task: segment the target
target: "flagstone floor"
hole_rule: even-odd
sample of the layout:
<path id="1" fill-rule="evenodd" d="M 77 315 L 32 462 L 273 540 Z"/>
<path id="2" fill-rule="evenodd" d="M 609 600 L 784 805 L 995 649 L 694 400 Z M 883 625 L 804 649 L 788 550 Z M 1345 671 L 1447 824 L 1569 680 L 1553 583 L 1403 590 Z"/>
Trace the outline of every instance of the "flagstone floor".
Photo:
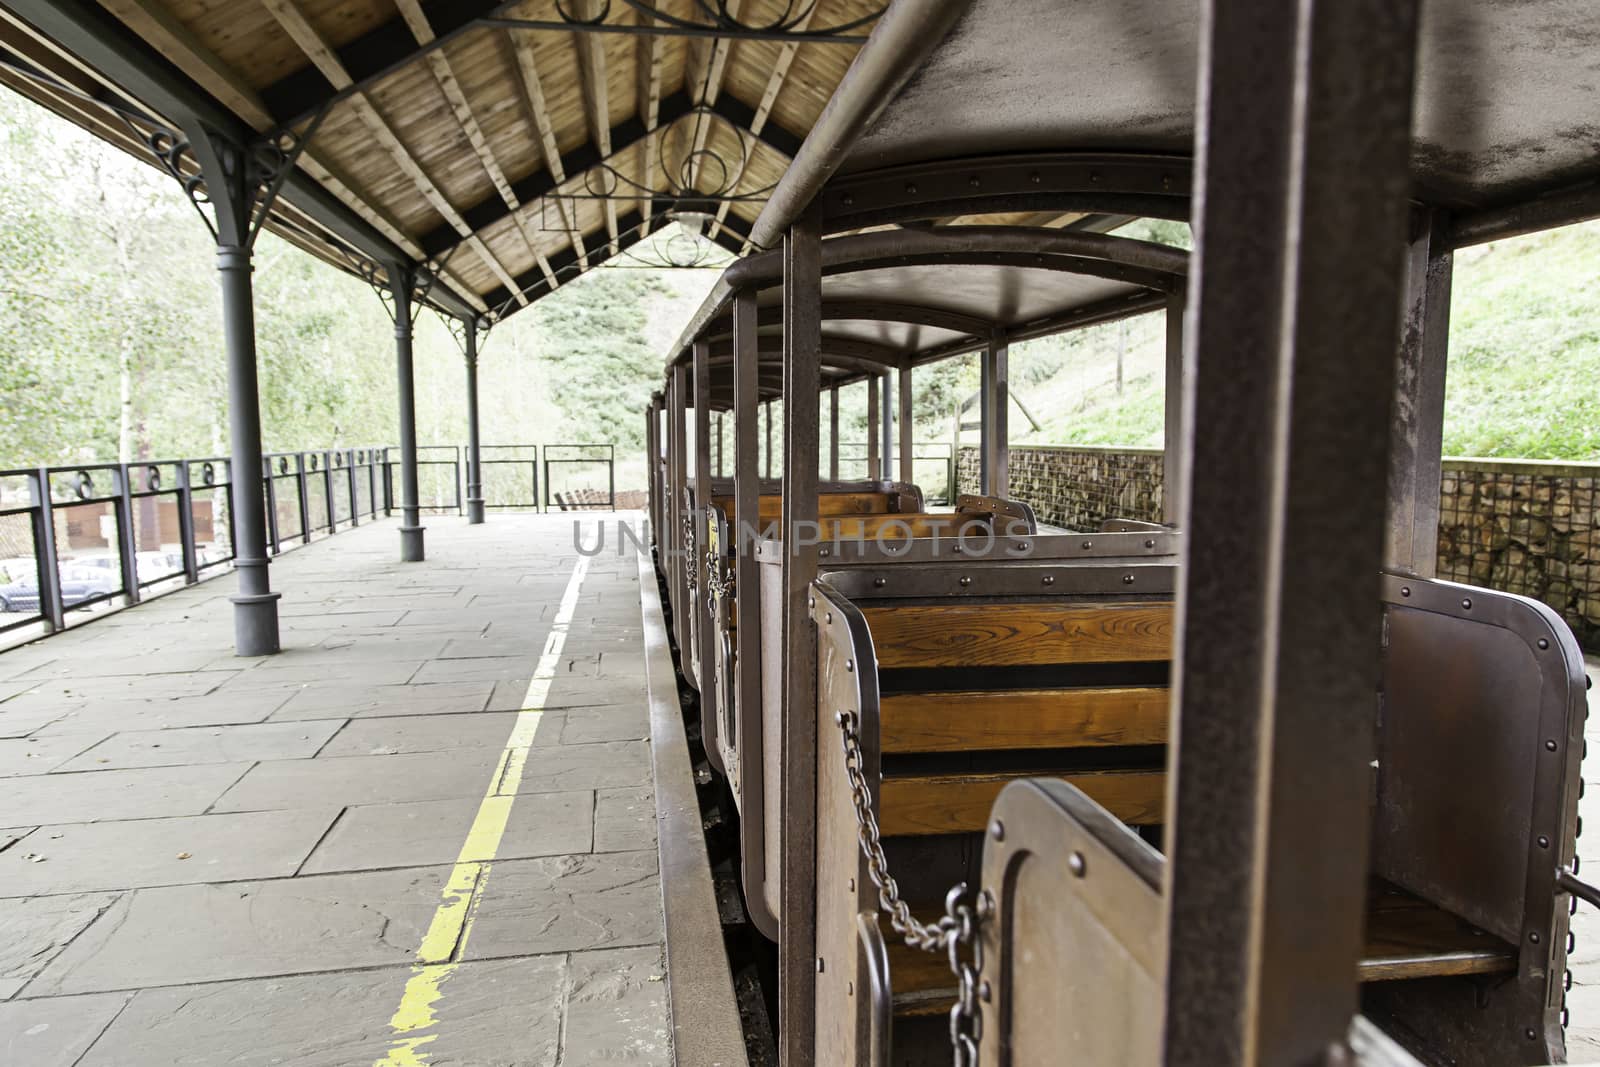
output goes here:
<path id="1" fill-rule="evenodd" d="M 429 518 L 427 562 L 400 565 L 395 522 L 366 526 L 285 554 L 271 568 L 281 600 L 284 653 L 260 660 L 233 657 L 229 575 L 0 655 L 0 1063 L 40 1067 L 462 1065 L 670 1064 L 637 558 L 609 543 L 605 555 L 579 558 L 569 517 L 496 515 L 484 526 Z"/>

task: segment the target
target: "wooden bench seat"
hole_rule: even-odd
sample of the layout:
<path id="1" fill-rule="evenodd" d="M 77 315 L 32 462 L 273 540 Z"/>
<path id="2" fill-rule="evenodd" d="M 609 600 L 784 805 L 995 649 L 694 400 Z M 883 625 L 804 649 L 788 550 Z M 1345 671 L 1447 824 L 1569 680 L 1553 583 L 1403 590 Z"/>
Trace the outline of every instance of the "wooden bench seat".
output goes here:
<path id="1" fill-rule="evenodd" d="M 983 831 L 994 800 L 1008 783 L 1024 778 L 1041 776 L 1040 770 L 1014 772 L 900 776 L 886 772 L 881 783 L 879 823 L 884 836 L 913 836 Z M 1163 821 L 1165 796 L 1164 770 L 1110 770 L 1057 775 L 1080 789 L 1129 825 L 1141 826 L 1158 825 Z"/>
<path id="2" fill-rule="evenodd" d="M 1434 977 L 1507 973 L 1515 970 L 1516 962 L 1512 947 L 1428 902 L 1375 878 L 1369 890 L 1366 946 L 1358 973 L 1363 983 Z M 895 1016 L 909 1017 L 947 1013 L 955 1001 L 955 985 L 945 955 L 917 950 L 894 936 L 885 919 L 881 919 L 887 941 Z M 932 922 L 942 914 L 942 903 L 926 903 L 912 909 L 921 921 Z"/>
<path id="3" fill-rule="evenodd" d="M 1129 600 L 1054 604 L 1034 602 L 995 604 L 975 603 L 874 606 L 865 609 L 880 669 L 1153 662 L 1169 660 L 1173 641 L 1173 608 L 1170 602 Z"/>

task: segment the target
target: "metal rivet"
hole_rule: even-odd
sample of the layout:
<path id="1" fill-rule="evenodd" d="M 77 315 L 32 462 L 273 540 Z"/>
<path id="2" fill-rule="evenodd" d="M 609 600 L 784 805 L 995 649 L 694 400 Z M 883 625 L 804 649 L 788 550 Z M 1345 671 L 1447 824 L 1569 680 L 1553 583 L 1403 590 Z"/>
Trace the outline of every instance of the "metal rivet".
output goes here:
<path id="1" fill-rule="evenodd" d="M 1540 943 L 1541 938 L 1537 931 L 1533 931 L 1528 934 L 1530 943 L 1536 944 Z"/>
<path id="2" fill-rule="evenodd" d="M 979 178 L 975 176 L 971 176 L 968 181 L 969 186 L 975 189 L 981 187 L 981 182 Z"/>
<path id="3" fill-rule="evenodd" d="M 1527 1028 L 1524 1032 L 1524 1037 L 1528 1040 L 1532 1041 L 1537 1040 L 1537 1032 L 1532 1028 Z"/>
<path id="4" fill-rule="evenodd" d="M 1553 752 L 1557 751 L 1558 746 L 1556 740 L 1550 739 L 1545 742 L 1545 747 L 1547 751 Z"/>
<path id="5" fill-rule="evenodd" d="M 853 196 L 850 194 L 844 194 L 841 199 L 842 204 L 845 206 L 852 206 L 854 202 Z"/>
<path id="6" fill-rule="evenodd" d="M 916 195 L 918 191 L 918 186 L 914 183 L 906 183 L 904 188 L 906 193 L 909 195 Z"/>
<path id="7" fill-rule="evenodd" d="M 1040 184 L 1042 180 L 1041 175 L 1037 172 L 1032 172 L 1029 176 L 1030 182 L 1034 184 Z"/>
<path id="8" fill-rule="evenodd" d="M 1005 834 L 1004 825 L 1001 820 L 995 819 L 990 824 L 989 831 L 992 838 L 996 841 L 1003 841 Z"/>
<path id="9" fill-rule="evenodd" d="M 1101 175 L 1097 172 L 1091 172 L 1089 176 L 1091 183 L 1099 183 L 1101 180 Z"/>
<path id="10" fill-rule="evenodd" d="M 1472 602 L 1470 598 L 1464 598 L 1461 602 L 1461 607 L 1466 610 L 1470 610 L 1472 607 Z"/>
<path id="11" fill-rule="evenodd" d="M 831 611 L 825 613 L 825 622 L 831 624 L 833 617 Z"/>
<path id="12" fill-rule="evenodd" d="M 1145 547 L 1148 549 L 1152 549 L 1156 547 L 1156 541 L 1153 539 L 1147 539 L 1145 542 Z"/>
<path id="13" fill-rule="evenodd" d="M 958 554 L 964 552 L 963 545 L 957 544 L 951 547 L 951 551 Z"/>
<path id="14" fill-rule="evenodd" d="M 1018 543 L 1018 550 L 1024 552 L 1029 551 L 1030 547 L 1029 543 L 1025 541 Z"/>
<path id="15" fill-rule="evenodd" d="M 819 956 L 816 961 L 816 969 L 819 974 L 825 972 L 825 961 L 823 957 Z"/>
<path id="16" fill-rule="evenodd" d="M 847 996 L 853 996 L 853 981 L 847 981 Z"/>
<path id="17" fill-rule="evenodd" d="M 878 577 L 873 580 L 874 587 L 881 588 L 886 585 L 886 578 Z"/>
<path id="18" fill-rule="evenodd" d="M 1401 592 L 1402 597 L 1409 598 L 1411 594 L 1411 587 L 1402 587 Z"/>
<path id="19" fill-rule="evenodd" d="M 813 596 L 808 599 L 808 607 L 813 608 L 815 607 L 815 600 Z"/>
<path id="20" fill-rule="evenodd" d="M 819 556 L 823 558 L 829 557 L 831 553 L 831 549 L 823 548 L 819 550 Z"/>
<path id="21" fill-rule="evenodd" d="M 1122 579 L 1124 584 L 1133 584 L 1135 580 L 1134 575 L 1130 574 L 1125 574 Z"/>
<path id="22" fill-rule="evenodd" d="M 1540 848 L 1548 848 L 1550 843 L 1548 836 L 1540 835 L 1536 840 Z"/>
<path id="23" fill-rule="evenodd" d="M 1052 575 L 1045 575 L 1042 580 L 1043 584 L 1047 586 L 1053 585 L 1055 581 L 1055 577 Z"/>
<path id="24" fill-rule="evenodd" d="M 855 879 L 851 878 L 852 879 L 848 879 L 847 887 L 849 891 L 854 892 L 856 887 Z"/>
<path id="25" fill-rule="evenodd" d="M 987 980 L 980 982 L 979 991 L 979 997 L 985 1003 L 990 1003 L 992 1000 L 992 988 L 991 983 Z"/>
<path id="26" fill-rule="evenodd" d="M 1069 858 L 1069 869 L 1074 876 L 1080 878 L 1085 877 L 1087 867 L 1085 859 L 1081 852 L 1074 851 Z"/>
<path id="27" fill-rule="evenodd" d="M 1092 541 L 1086 540 L 1081 543 L 1081 549 L 1087 550 L 1092 547 Z"/>
<path id="28" fill-rule="evenodd" d="M 1549 643 L 1547 639 L 1540 638 L 1537 643 L 1537 647 L 1541 650 L 1547 650 L 1549 647 Z"/>
<path id="29" fill-rule="evenodd" d="M 959 584 L 964 587 L 970 586 L 972 579 L 968 576 L 962 576 L 959 580 Z"/>

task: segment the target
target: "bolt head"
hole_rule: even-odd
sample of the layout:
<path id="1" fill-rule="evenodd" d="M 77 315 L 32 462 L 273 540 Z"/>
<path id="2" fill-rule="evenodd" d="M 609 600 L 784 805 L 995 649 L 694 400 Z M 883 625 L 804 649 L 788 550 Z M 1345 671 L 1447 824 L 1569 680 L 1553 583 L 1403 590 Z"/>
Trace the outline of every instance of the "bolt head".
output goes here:
<path id="1" fill-rule="evenodd" d="M 878 577 L 873 580 L 874 587 L 881 588 L 886 585 L 886 578 Z"/>
<path id="2" fill-rule="evenodd" d="M 971 585 L 972 579 L 968 576 L 962 576 L 959 580 L 959 584 L 963 587 L 967 587 Z"/>
<path id="3" fill-rule="evenodd" d="M 1081 543 L 1081 549 L 1087 550 L 1092 547 L 1092 541 L 1086 540 Z"/>
<path id="4" fill-rule="evenodd" d="M 1047 575 L 1043 577 L 1042 581 L 1045 586 L 1052 586 L 1055 582 L 1055 577 L 1052 575 Z"/>
<path id="5" fill-rule="evenodd" d="M 1549 643 L 1548 639 L 1540 638 L 1537 643 L 1537 647 L 1541 650 L 1547 650 L 1549 647 Z"/>
<path id="6" fill-rule="evenodd" d="M 990 822 L 989 828 L 990 836 L 997 842 L 1003 841 L 1005 836 L 1005 830 L 1003 821 L 996 819 Z"/>
<path id="7" fill-rule="evenodd" d="M 979 997 L 982 1002 L 987 1003 L 992 1002 L 992 988 L 991 984 L 988 980 L 984 980 L 980 984 L 978 992 Z"/>
<path id="8" fill-rule="evenodd" d="M 845 668 L 848 673 L 853 673 L 854 668 L 853 659 L 847 659 L 845 662 Z"/>
<path id="9" fill-rule="evenodd" d="M 1461 607 L 1465 610 L 1470 610 L 1472 607 L 1472 602 L 1470 598 L 1464 598 L 1461 602 Z"/>
<path id="10" fill-rule="evenodd" d="M 1548 848 L 1550 843 L 1549 838 L 1541 834 L 1536 840 L 1540 848 Z"/>
<path id="11" fill-rule="evenodd" d="M 1553 752 L 1557 751 L 1558 747 L 1557 742 L 1553 739 L 1548 739 L 1545 743 L 1545 747 L 1547 751 Z"/>
<path id="12" fill-rule="evenodd" d="M 1123 583 L 1129 585 L 1133 584 L 1135 580 L 1134 575 L 1130 574 L 1125 574 L 1122 579 Z"/>

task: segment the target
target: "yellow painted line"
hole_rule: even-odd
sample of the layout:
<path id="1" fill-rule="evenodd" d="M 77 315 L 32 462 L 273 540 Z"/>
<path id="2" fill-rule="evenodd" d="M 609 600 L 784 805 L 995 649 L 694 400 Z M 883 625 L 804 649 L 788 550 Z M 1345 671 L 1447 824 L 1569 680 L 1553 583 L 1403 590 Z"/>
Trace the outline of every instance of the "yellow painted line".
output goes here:
<path id="1" fill-rule="evenodd" d="M 431 1062 L 426 1047 L 438 1038 L 435 1008 L 442 997 L 444 984 L 455 970 L 465 949 L 490 868 L 500 846 L 572 620 L 590 557 L 579 556 L 509 737 L 483 799 L 441 893 L 441 899 L 415 957 L 415 963 L 390 1024 L 390 1046 L 373 1067 L 424 1067 Z"/>

